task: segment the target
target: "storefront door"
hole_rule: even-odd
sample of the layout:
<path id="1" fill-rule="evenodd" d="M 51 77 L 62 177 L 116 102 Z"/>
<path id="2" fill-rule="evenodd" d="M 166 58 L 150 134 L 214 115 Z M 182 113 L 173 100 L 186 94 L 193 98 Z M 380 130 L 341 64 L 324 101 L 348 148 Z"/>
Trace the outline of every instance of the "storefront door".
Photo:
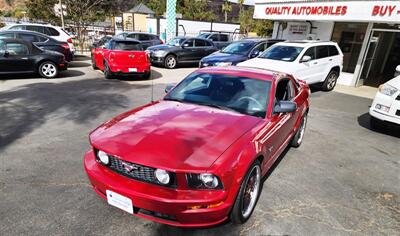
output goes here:
<path id="1" fill-rule="evenodd" d="M 361 80 L 364 85 L 377 87 L 380 85 L 393 78 L 397 65 L 400 65 L 400 30 L 373 29 L 367 51 L 363 64 L 363 69 L 361 75 Z"/>

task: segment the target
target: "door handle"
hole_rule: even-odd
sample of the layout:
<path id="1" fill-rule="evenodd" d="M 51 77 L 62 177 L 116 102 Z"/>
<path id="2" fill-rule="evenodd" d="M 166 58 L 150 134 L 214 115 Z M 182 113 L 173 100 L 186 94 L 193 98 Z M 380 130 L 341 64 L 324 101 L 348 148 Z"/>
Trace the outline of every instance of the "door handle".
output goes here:
<path id="1" fill-rule="evenodd" d="M 333 61 L 333 59 L 329 59 L 329 61 Z"/>
<path id="2" fill-rule="evenodd" d="M 24 57 L 25 58 L 20 58 L 23 60 L 28 60 L 28 58 Z"/>
<path id="3" fill-rule="evenodd" d="M 317 62 L 312 63 L 315 65 L 319 63 Z"/>

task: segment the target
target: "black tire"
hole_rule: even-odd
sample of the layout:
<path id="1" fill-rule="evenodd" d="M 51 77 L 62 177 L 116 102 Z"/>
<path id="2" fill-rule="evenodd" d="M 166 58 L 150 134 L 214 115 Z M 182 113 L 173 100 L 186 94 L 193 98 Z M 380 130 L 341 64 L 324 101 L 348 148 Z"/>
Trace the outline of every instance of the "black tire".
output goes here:
<path id="1" fill-rule="evenodd" d="M 50 61 L 45 61 L 41 63 L 38 68 L 38 73 L 39 73 L 41 77 L 48 79 L 52 79 L 57 77 L 59 73 L 59 71 L 58 67 L 54 62 Z"/>
<path id="2" fill-rule="evenodd" d="M 151 71 L 147 72 L 142 75 L 142 78 L 147 80 L 151 78 Z"/>
<path id="3" fill-rule="evenodd" d="M 113 75 L 107 63 L 108 62 L 104 62 L 104 75 L 106 79 L 112 79 L 113 77 Z"/>
<path id="4" fill-rule="evenodd" d="M 291 142 L 291 146 L 296 148 L 300 147 L 303 141 L 306 128 L 308 117 L 308 113 L 305 113 L 301 120 L 301 122 L 298 129 L 293 137 L 292 141 Z"/>
<path id="5" fill-rule="evenodd" d="M 251 216 L 257 204 L 262 188 L 262 183 L 261 178 L 262 180 L 260 163 L 257 159 L 250 167 L 243 180 L 238 193 L 234 204 L 230 214 L 230 220 L 235 224 L 242 224 L 246 222 Z M 247 208 L 246 212 L 246 216 L 243 211 L 243 207 L 245 195 L 245 191 L 247 190 L 247 187 L 250 177 L 254 176 L 253 175 L 253 170 L 258 169 L 259 176 L 257 177 L 259 178 L 258 185 L 258 191 L 256 195 L 255 196 L 254 204 L 251 208 Z"/>
<path id="6" fill-rule="evenodd" d="M 337 78 L 338 80 L 339 75 L 337 71 L 331 70 L 322 85 L 322 90 L 325 91 L 332 91 L 335 87 L 337 83 Z"/>
<path id="7" fill-rule="evenodd" d="M 164 60 L 164 64 L 165 68 L 169 69 L 173 69 L 176 68 L 177 64 L 177 60 L 175 56 L 173 55 L 168 55 Z"/>
<path id="8" fill-rule="evenodd" d="M 92 62 L 92 67 L 95 71 L 97 68 L 97 66 L 94 58 L 92 54 L 91 60 Z"/>

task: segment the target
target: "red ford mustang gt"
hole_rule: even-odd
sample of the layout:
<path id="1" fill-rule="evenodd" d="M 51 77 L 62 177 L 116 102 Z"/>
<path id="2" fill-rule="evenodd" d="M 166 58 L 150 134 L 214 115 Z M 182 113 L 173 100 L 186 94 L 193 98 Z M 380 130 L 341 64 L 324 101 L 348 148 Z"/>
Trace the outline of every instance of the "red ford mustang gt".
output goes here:
<path id="1" fill-rule="evenodd" d="M 92 49 L 92 65 L 94 69 L 98 68 L 103 71 L 106 78 L 111 79 L 115 75 L 140 75 L 146 79 L 150 78 L 151 74 L 151 62 L 148 54 L 144 51 L 142 46 L 140 42 L 135 40 L 125 39 L 119 39 L 113 38 L 100 47 Z"/>
<path id="2" fill-rule="evenodd" d="M 135 109 L 118 116 L 100 126 L 90 134 L 90 142 L 93 147 L 84 157 L 84 166 L 95 192 L 112 205 L 137 216 L 170 225 L 186 227 L 200 227 L 218 224 L 228 219 L 239 224 L 247 221 L 255 208 L 261 189 L 262 179 L 267 173 L 271 166 L 288 145 L 298 147 L 302 142 L 306 125 L 310 91 L 307 85 L 287 74 L 257 69 L 234 67 L 206 68 L 197 70 L 173 88 L 167 87 L 168 94 L 161 100 Z"/>

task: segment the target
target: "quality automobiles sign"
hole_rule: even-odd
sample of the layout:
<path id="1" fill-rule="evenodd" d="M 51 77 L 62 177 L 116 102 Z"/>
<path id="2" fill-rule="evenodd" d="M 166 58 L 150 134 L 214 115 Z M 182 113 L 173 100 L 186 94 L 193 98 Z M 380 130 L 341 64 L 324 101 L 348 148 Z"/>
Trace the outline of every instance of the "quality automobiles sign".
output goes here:
<path id="1" fill-rule="evenodd" d="M 330 21 L 345 21 L 368 22 L 385 22 L 389 23 L 393 22 L 400 23 L 400 1 L 317 1 L 302 0 L 294 1 L 260 0 L 256 0 L 255 7 L 254 18 L 276 20 L 307 20 Z"/>

